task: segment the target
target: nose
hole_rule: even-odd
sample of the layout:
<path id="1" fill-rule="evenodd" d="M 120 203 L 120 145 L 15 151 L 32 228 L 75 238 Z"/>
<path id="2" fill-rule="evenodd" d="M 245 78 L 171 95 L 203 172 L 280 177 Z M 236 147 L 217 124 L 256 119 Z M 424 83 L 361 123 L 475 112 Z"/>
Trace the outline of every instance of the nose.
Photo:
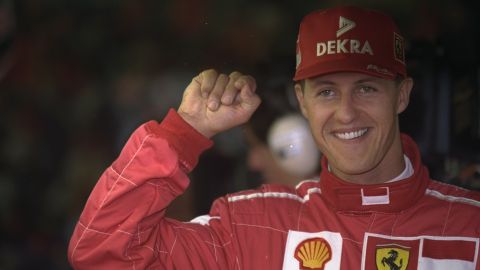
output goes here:
<path id="1" fill-rule="evenodd" d="M 346 94 L 341 97 L 338 103 L 335 114 L 336 119 L 345 124 L 350 123 L 357 117 L 358 112 L 353 99 L 352 95 Z"/>

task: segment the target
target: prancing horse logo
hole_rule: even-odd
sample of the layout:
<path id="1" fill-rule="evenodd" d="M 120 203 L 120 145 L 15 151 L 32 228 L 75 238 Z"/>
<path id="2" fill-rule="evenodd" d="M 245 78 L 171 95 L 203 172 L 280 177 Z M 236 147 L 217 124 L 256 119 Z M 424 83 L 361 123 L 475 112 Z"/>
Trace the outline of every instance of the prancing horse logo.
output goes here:
<path id="1" fill-rule="evenodd" d="M 376 264 L 378 270 L 406 270 L 407 268 L 409 256 L 409 248 L 397 245 L 383 245 L 377 246 L 376 253 Z"/>
<path id="2" fill-rule="evenodd" d="M 389 256 L 390 257 L 383 257 L 382 260 L 382 265 L 387 265 L 390 269 L 391 270 L 400 270 L 403 265 L 403 259 L 400 259 L 399 262 L 400 265 L 399 266 L 395 263 L 398 257 L 398 252 L 392 249 L 388 252 Z"/>

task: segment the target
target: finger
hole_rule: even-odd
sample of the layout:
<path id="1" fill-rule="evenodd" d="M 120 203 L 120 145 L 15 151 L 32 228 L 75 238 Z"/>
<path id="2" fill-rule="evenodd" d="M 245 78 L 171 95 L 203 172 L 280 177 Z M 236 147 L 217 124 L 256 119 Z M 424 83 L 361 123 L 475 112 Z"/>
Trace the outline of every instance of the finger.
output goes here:
<path id="1" fill-rule="evenodd" d="M 250 116 L 251 116 L 256 109 L 257 109 L 261 102 L 261 100 L 259 96 L 250 89 L 250 87 L 245 87 L 240 91 L 239 98 L 240 102 L 239 103 L 245 110 L 249 112 Z"/>
<path id="2" fill-rule="evenodd" d="M 243 76 L 243 74 L 237 71 L 235 71 L 229 74 L 229 78 L 234 81 L 235 81 L 242 76 Z"/>
<path id="3" fill-rule="evenodd" d="M 242 76 L 243 75 L 239 72 L 235 71 L 236 72 L 232 72 L 229 76 L 229 82 L 226 87 L 225 91 L 221 99 L 222 104 L 229 105 L 231 105 L 235 99 L 238 94 L 240 89 L 235 86 L 235 83 L 238 78 Z"/>
<path id="4" fill-rule="evenodd" d="M 218 76 L 218 72 L 216 70 L 212 69 L 208 69 L 200 73 L 198 77 L 198 80 L 200 84 L 200 90 L 202 97 L 207 98 L 210 94 L 212 90 L 213 90 Z"/>
<path id="5" fill-rule="evenodd" d="M 220 100 L 222 96 L 229 81 L 229 77 L 228 77 L 224 74 L 219 74 L 217 78 L 214 86 L 208 97 L 208 101 L 207 105 L 209 109 L 213 111 L 217 110 L 220 104 Z"/>
<path id="6" fill-rule="evenodd" d="M 256 81 L 252 76 L 244 75 L 242 76 L 240 76 L 235 82 L 235 87 L 239 89 L 242 91 L 247 88 L 249 89 L 251 93 L 255 93 L 257 87 L 256 82 Z"/>

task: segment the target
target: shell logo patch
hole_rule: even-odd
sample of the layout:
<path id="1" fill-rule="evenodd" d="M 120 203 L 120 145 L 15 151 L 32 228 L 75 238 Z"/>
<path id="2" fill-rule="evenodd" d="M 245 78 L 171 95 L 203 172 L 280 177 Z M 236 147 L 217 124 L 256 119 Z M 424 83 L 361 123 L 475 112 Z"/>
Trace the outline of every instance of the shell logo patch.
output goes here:
<path id="1" fill-rule="evenodd" d="M 285 248 L 283 267 L 282 270 L 336 270 L 341 269 L 341 263 L 343 239 L 340 233 L 328 231 L 314 232 L 306 232 L 289 230 Z"/>
<path id="2" fill-rule="evenodd" d="M 393 244 L 391 245 L 381 245 L 377 246 L 376 253 L 376 265 L 378 270 L 406 270 L 408 265 L 409 259 L 409 247 L 405 247 L 398 245 Z"/>
<path id="3" fill-rule="evenodd" d="M 332 252 L 331 248 L 327 241 L 321 238 L 313 238 L 302 241 L 297 247 L 295 251 L 295 258 L 299 261 L 300 265 L 300 269 L 304 270 L 315 269 L 322 270 L 327 262 L 331 260 L 332 256 L 331 252 Z"/>

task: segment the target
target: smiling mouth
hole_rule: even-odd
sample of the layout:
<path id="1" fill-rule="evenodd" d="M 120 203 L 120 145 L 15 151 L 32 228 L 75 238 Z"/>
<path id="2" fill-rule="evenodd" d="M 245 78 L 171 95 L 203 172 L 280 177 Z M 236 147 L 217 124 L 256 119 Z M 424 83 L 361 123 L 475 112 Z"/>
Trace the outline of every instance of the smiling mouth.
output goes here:
<path id="1" fill-rule="evenodd" d="M 362 136 L 368 131 L 368 128 L 364 128 L 356 131 L 340 133 L 334 133 L 335 136 L 340 139 L 345 140 L 352 140 Z"/>

